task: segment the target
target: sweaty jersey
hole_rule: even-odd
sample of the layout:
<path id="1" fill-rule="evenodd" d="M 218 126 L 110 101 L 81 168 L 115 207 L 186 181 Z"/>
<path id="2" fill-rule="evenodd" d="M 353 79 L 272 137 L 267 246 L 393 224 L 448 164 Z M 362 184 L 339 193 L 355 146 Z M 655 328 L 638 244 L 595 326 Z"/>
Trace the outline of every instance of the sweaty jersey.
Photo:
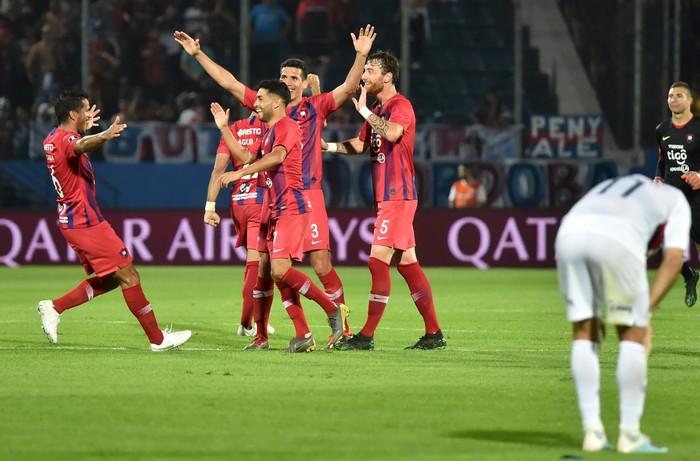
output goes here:
<path id="1" fill-rule="evenodd" d="M 682 126 L 677 126 L 672 123 L 672 119 L 667 119 L 656 127 L 656 137 L 659 153 L 656 175 L 664 179 L 664 182 L 679 188 L 687 194 L 692 192 L 691 187 L 680 176 L 689 171 L 700 171 L 700 118 L 694 116 L 689 122 Z"/>
<path id="2" fill-rule="evenodd" d="M 286 110 L 287 116 L 297 122 L 300 130 L 302 149 L 302 180 L 304 189 L 322 189 L 322 159 L 321 136 L 325 120 L 336 109 L 332 91 L 309 97 L 303 97 L 300 103 L 294 106 L 287 106 Z M 242 106 L 254 110 L 253 106 L 256 100 L 257 93 L 251 89 L 246 87 L 244 100 Z"/>
<path id="3" fill-rule="evenodd" d="M 246 175 L 239 181 L 233 183 L 231 193 L 231 205 L 235 205 L 262 204 L 264 194 L 263 190 L 258 191 L 258 179 L 259 173 L 251 175 Z M 249 148 L 255 144 L 262 136 L 263 128 L 267 126 L 255 115 L 248 118 L 236 121 L 229 128 L 235 139 L 245 148 Z M 239 163 L 228 148 L 222 136 L 216 152 L 219 154 L 224 154 L 229 156 L 233 165 L 233 170 L 238 170 L 246 166 Z M 265 176 L 261 172 L 260 176 Z"/>
<path id="4" fill-rule="evenodd" d="M 375 195 L 375 201 L 406 200 L 417 200 L 417 196 L 413 158 L 416 123 L 415 115 L 411 103 L 402 95 L 398 93 L 381 105 L 377 100 L 370 109 L 374 113 L 385 120 L 397 123 L 403 127 L 403 135 L 395 142 L 390 142 L 374 131 L 368 122 L 364 123 L 359 134 L 359 139 L 364 142 L 369 142 L 373 184 Z"/>
<path id="5" fill-rule="evenodd" d="M 67 131 L 56 126 L 48 135 L 44 141 L 45 156 L 48 169 L 57 194 L 57 208 L 60 227 L 67 229 L 91 227 L 104 221 L 96 199 L 95 179 L 93 169 L 87 155 L 77 154 L 74 150 L 74 144 L 82 137 L 78 133 Z"/>
<path id="6" fill-rule="evenodd" d="M 266 184 L 268 192 L 268 201 L 273 217 L 283 215 L 303 214 L 307 212 L 301 177 L 302 164 L 301 160 L 302 156 L 299 129 L 295 121 L 285 116 L 267 130 L 259 142 L 249 150 L 254 154 L 258 153 L 263 157 L 268 154 L 277 146 L 281 146 L 285 148 L 287 155 L 282 163 L 266 172 Z"/>
<path id="7" fill-rule="evenodd" d="M 689 241 L 688 235 L 691 221 L 690 208 L 684 196 L 677 188 L 661 184 L 654 184 L 651 179 L 641 175 L 636 174 L 627 176 L 609 179 L 595 186 L 575 204 L 563 219 L 558 234 L 563 235 L 583 232 L 603 235 L 617 242 L 644 260 L 649 243 L 658 236 L 657 229 L 663 226 L 663 248 L 687 249 Z"/>

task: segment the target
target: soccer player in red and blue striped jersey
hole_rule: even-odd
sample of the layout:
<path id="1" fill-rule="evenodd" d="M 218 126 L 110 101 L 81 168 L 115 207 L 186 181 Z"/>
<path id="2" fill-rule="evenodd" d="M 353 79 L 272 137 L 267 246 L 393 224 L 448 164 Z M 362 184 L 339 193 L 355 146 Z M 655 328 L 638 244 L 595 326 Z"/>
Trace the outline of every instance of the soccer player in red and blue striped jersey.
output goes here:
<path id="1" fill-rule="evenodd" d="M 321 133 L 326 117 L 345 103 L 356 90 L 367 56 L 376 37 L 373 27 L 368 24 L 365 28 L 361 28 L 357 38 L 353 32 L 351 36 L 356 54 L 355 60 L 344 82 L 332 91 L 309 97 L 303 97 L 303 90 L 308 87 L 306 67 L 303 61 L 296 59 L 288 59 L 281 64 L 280 80 L 286 84 L 291 93 L 291 100 L 287 108 L 287 114 L 299 124 L 301 131 L 301 140 L 303 147 L 303 184 L 312 205 L 308 225 L 304 234 L 304 253 L 308 254 L 310 263 L 322 283 L 329 298 L 340 303 L 344 303 L 344 292 L 342 284 L 331 263 L 330 252 L 330 237 L 322 185 L 322 164 Z M 190 55 L 194 56 L 212 78 L 240 101 L 242 105 L 252 109 L 255 99 L 256 93 L 239 81 L 228 71 L 211 60 L 200 48 L 199 40 L 194 40 L 184 32 L 176 31 L 173 37 Z M 346 326 L 345 335 L 351 335 L 351 330 Z"/>
<path id="2" fill-rule="evenodd" d="M 338 345 L 338 349 L 370 350 L 374 348 L 374 334 L 388 302 L 390 293 L 390 263 L 394 261 L 410 290 L 413 301 L 424 319 L 426 335 L 408 349 L 430 349 L 445 348 L 446 341 L 440 329 L 435 311 L 431 286 L 418 261 L 416 254 L 413 221 L 417 207 L 417 196 L 413 158 L 416 121 L 411 103 L 395 89 L 395 84 L 399 75 L 399 64 L 396 58 L 387 52 L 377 51 L 368 58 L 362 77 L 363 85 L 359 99 L 352 98 L 356 108 L 365 120 L 358 137 L 339 143 L 329 143 L 324 146 L 326 151 L 343 154 L 362 154 L 369 150 L 372 163 L 372 176 L 377 210 L 372 247 L 368 264 L 372 278 L 367 321 L 359 333 Z M 366 94 L 375 95 L 376 100 L 371 109 L 366 107 Z"/>
<path id="3" fill-rule="evenodd" d="M 230 212 L 237 235 L 236 247 L 244 246 L 246 250 L 246 265 L 242 290 L 243 305 L 237 335 L 242 336 L 256 336 L 253 319 L 254 291 L 257 280 L 260 256 L 257 250 L 257 239 L 260 227 L 261 211 L 265 192 L 263 188 L 258 188 L 258 174 L 244 177 L 233 185 L 230 200 Z M 207 189 L 207 201 L 205 207 L 204 222 L 211 226 L 218 226 L 221 220 L 215 209 L 216 199 L 220 190 L 217 180 L 225 171 L 230 161 L 235 171 L 246 165 L 241 164 L 229 150 L 222 137 L 217 148 L 215 162 Z M 228 128 L 238 142 L 243 146 L 249 147 L 255 144 L 261 137 L 266 126 L 254 112 L 250 117 L 234 122 Z M 270 292 L 272 288 L 272 282 L 270 278 L 266 288 L 261 286 L 261 290 Z"/>
<path id="4" fill-rule="evenodd" d="M 334 348 L 342 336 L 347 307 L 330 299 L 303 273 L 292 267 L 292 260 L 300 260 L 303 254 L 303 237 L 311 204 L 303 187 L 301 139 L 298 124 L 286 115 L 286 108 L 291 97 L 288 87 L 282 81 L 269 80 L 261 82 L 256 98 L 255 109 L 261 119 L 268 124 L 268 128 L 259 143 L 247 150 L 242 148 L 225 128 L 228 116 L 218 104 L 212 104 L 212 113 L 228 147 L 237 158 L 250 164 L 241 169 L 223 174 L 218 180 L 222 188 L 246 175 L 265 172 L 271 215 L 266 235 L 259 238 L 266 238 L 269 251 L 266 258 L 261 255 L 261 267 L 269 257 L 271 274 L 281 294 L 283 303 L 294 324 L 296 333 L 287 350 L 291 352 L 303 352 L 315 349 L 315 342 L 306 321 L 299 299 L 299 293 L 318 303 L 327 314 L 332 333 L 326 348 Z M 265 323 L 269 313 L 256 311 L 256 321 L 258 333 L 267 331 Z M 265 338 L 258 336 L 249 349 L 265 349 L 269 347 Z"/>
<path id="5" fill-rule="evenodd" d="M 125 245 L 102 215 L 96 200 L 94 172 L 87 155 L 107 141 L 118 137 L 126 128 L 117 117 L 107 130 L 91 136 L 84 136 L 89 129 L 97 125 L 99 110 L 94 106 L 90 107 L 87 94 L 81 91 L 69 90 L 60 95 L 54 105 L 58 126 L 51 131 L 44 141 L 44 146 L 46 161 L 57 196 L 58 219 L 61 233 L 77 254 L 87 274 L 96 273 L 95 277 L 86 279 L 60 298 L 40 301 L 38 307 L 44 331 L 51 342 L 56 344 L 58 325 L 63 312 L 119 287 L 130 310 L 138 320 L 147 335 L 153 351 L 164 351 L 180 345 L 190 338 L 191 331 L 172 332 L 159 329 L 151 304 L 145 297 L 140 284 L 140 276 L 132 264 L 132 258 Z"/>

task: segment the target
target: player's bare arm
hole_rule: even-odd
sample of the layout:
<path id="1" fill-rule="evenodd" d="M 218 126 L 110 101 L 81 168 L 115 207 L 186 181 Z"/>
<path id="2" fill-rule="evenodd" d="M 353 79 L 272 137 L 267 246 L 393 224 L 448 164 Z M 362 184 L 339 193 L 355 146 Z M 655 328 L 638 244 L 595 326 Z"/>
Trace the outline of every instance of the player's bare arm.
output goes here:
<path id="1" fill-rule="evenodd" d="M 222 153 L 217 153 L 214 166 L 210 178 L 207 190 L 207 204 L 214 204 L 221 189 L 217 181 L 220 176 L 225 173 L 226 167 L 229 162 L 229 158 L 228 154 Z M 205 209 L 204 220 L 205 224 L 212 226 L 218 226 L 220 223 L 220 217 L 216 211 L 211 209 Z"/>
<path id="2" fill-rule="evenodd" d="M 657 308 L 658 303 L 662 300 L 664 296 L 673 285 L 678 275 L 684 259 L 684 250 L 679 248 L 666 248 L 664 251 L 662 261 L 658 269 L 650 290 L 649 309 L 651 313 Z"/>
<path id="3" fill-rule="evenodd" d="M 228 172 L 220 176 L 218 180 L 219 184 L 222 189 L 227 187 L 231 183 L 239 180 L 246 175 L 251 175 L 262 171 L 266 171 L 282 163 L 287 155 L 287 151 L 283 146 L 279 145 L 273 148 L 271 152 L 258 160 L 249 164 L 240 170 Z"/>
<path id="4" fill-rule="evenodd" d="M 92 152 L 104 143 L 110 140 L 120 136 L 121 132 L 128 126 L 125 124 L 121 124 L 118 115 L 112 125 L 107 129 L 97 134 L 83 137 L 75 143 L 73 148 L 75 152 L 79 154 Z"/>
<path id="5" fill-rule="evenodd" d="M 210 111 L 214 117 L 215 122 L 221 133 L 227 147 L 239 163 L 244 164 L 253 162 L 256 158 L 249 150 L 242 147 L 239 142 L 235 139 L 228 126 L 230 111 L 229 109 L 224 110 L 219 103 L 213 102 L 210 106 Z"/>
<path id="6" fill-rule="evenodd" d="M 336 108 L 341 107 L 356 91 L 361 78 L 366 60 L 376 36 L 373 25 L 367 24 L 366 28 L 361 28 L 357 36 L 351 32 L 351 36 L 356 54 L 355 60 L 344 82 L 332 91 Z"/>
<path id="7" fill-rule="evenodd" d="M 199 39 L 194 39 L 186 33 L 182 31 L 174 31 L 174 37 L 175 41 L 180 44 L 187 53 L 196 58 L 205 70 L 221 87 L 225 89 L 241 102 L 244 100 L 245 92 L 245 85 L 239 81 L 227 70 L 215 62 L 201 50 Z"/>
<path id="8" fill-rule="evenodd" d="M 365 153 L 369 147 L 369 143 L 362 141 L 357 137 L 342 142 L 332 143 L 326 143 L 322 138 L 321 145 L 323 151 L 337 154 L 348 155 L 356 155 Z"/>
<path id="9" fill-rule="evenodd" d="M 361 89 L 359 98 L 352 98 L 354 104 L 356 109 L 368 122 L 376 133 L 391 142 L 395 142 L 403 135 L 404 129 L 401 125 L 382 118 L 371 112 L 366 106 L 366 98 L 367 92 L 364 86 Z"/>

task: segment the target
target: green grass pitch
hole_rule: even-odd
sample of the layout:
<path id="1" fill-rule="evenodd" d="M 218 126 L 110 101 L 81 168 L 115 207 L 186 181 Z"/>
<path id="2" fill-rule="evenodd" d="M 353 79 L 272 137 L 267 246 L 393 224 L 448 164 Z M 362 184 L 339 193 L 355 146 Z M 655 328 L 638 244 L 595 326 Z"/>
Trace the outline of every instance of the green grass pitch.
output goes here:
<path id="1" fill-rule="evenodd" d="M 570 332 L 553 270 L 490 270 L 427 268 L 448 349 L 437 351 L 404 351 L 423 334 L 421 319 L 400 276 L 392 269 L 392 297 L 375 337 L 375 352 L 338 351 L 291 355 L 282 352 L 294 330 L 277 298 L 270 321 L 277 329 L 269 351 L 245 352 L 240 349 L 251 340 L 234 336 L 240 313 L 241 267 L 139 267 L 145 293 L 153 305 L 160 324 L 192 329 L 194 337 L 180 349 L 160 354 L 150 352 L 148 342 L 117 290 L 63 314 L 58 345 L 50 345 L 41 330 L 36 301 L 60 296 L 85 276 L 79 266 L 0 268 L 0 460 L 34 460 L 465 460 L 650 459 L 646 456 L 582 453 L 580 423 L 569 366 Z M 649 384 L 642 428 L 657 442 L 671 447 L 664 460 L 697 460 L 700 447 L 700 305 L 690 310 L 683 305 L 683 287 L 679 280 L 655 317 L 655 349 L 649 363 Z M 601 352 L 603 416 L 610 440 L 617 439 L 616 338 L 608 337 Z M 365 320 L 370 279 L 367 268 L 337 268 L 345 287 L 351 325 L 357 332 Z M 307 317 L 318 342 L 323 343 L 329 333 L 322 310 L 310 301 L 304 302 Z"/>

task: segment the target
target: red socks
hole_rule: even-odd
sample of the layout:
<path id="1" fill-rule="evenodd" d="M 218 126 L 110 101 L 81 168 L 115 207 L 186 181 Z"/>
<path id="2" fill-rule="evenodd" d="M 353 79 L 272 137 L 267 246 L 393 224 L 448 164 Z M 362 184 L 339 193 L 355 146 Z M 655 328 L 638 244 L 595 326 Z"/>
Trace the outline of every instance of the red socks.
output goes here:
<path id="1" fill-rule="evenodd" d="M 267 341 L 268 339 L 267 327 L 274 294 L 274 285 L 272 279 L 265 279 L 258 276 L 256 282 L 253 292 L 253 313 L 257 329 L 256 339 Z"/>
<path id="2" fill-rule="evenodd" d="M 310 332 L 310 330 L 302 307 L 299 302 L 298 294 L 295 290 L 282 280 L 276 283 L 281 295 L 283 304 L 289 317 L 293 322 L 295 329 L 295 335 L 300 338 L 305 338 Z"/>
<path id="3" fill-rule="evenodd" d="M 248 329 L 252 328 L 253 318 L 253 291 L 256 285 L 259 263 L 258 261 L 247 262 L 244 277 L 242 292 L 243 303 L 240 324 L 245 326 Z"/>
<path id="4" fill-rule="evenodd" d="M 332 315 L 337 311 L 337 307 L 334 302 L 329 299 L 311 280 L 306 274 L 292 267 L 291 267 L 282 278 L 281 281 L 307 298 L 312 300 L 321 306 L 327 315 Z"/>
<path id="5" fill-rule="evenodd" d="M 55 310 L 60 314 L 66 310 L 84 303 L 94 298 L 110 291 L 119 286 L 118 280 L 111 278 L 103 279 L 96 276 L 81 282 L 73 289 L 59 298 L 53 301 Z"/>
<path id="6" fill-rule="evenodd" d="M 391 287 L 391 278 L 389 269 L 389 265 L 378 259 L 370 257 L 368 262 L 368 266 L 371 273 L 372 282 L 369 299 L 368 316 L 367 320 L 360 333 L 365 336 L 372 337 L 380 321 L 389 299 Z"/>
<path id="7" fill-rule="evenodd" d="M 123 290 L 122 291 L 124 298 L 131 312 L 138 320 L 148 337 L 150 343 L 160 345 L 163 340 L 163 333 L 159 328 L 154 314 L 151 305 L 145 297 L 140 284 Z"/>
<path id="8" fill-rule="evenodd" d="M 419 263 L 415 262 L 410 264 L 397 266 L 399 273 L 403 276 L 406 281 L 415 304 L 423 318 L 425 324 L 426 334 L 432 334 L 440 330 L 435 310 L 431 286 Z"/>
<path id="9" fill-rule="evenodd" d="M 337 303 L 345 304 L 344 291 L 342 283 L 335 270 L 333 268 L 326 274 L 318 278 L 324 287 L 324 291 L 329 299 Z M 352 334 L 352 331 L 349 326 L 346 317 L 345 322 L 344 336 Z"/>

